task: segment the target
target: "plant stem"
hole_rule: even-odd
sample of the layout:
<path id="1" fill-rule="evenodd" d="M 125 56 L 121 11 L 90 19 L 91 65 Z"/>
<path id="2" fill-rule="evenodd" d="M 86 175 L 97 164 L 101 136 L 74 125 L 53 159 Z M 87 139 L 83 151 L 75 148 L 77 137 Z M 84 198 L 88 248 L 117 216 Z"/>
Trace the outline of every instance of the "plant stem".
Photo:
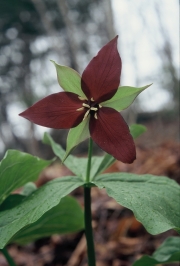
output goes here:
<path id="1" fill-rule="evenodd" d="M 84 187 L 84 202 L 85 208 L 84 212 L 85 228 L 85 232 L 87 244 L 88 263 L 89 266 L 94 266 L 96 265 L 95 258 L 94 242 L 93 239 L 92 222 L 91 209 L 91 188 L 89 187 Z"/>
<path id="2" fill-rule="evenodd" d="M 16 265 L 14 261 L 8 252 L 6 248 L 2 249 L 0 249 L 0 250 L 3 254 L 7 261 L 10 266 L 16 266 Z"/>
<path id="3" fill-rule="evenodd" d="M 88 155 L 87 172 L 86 170 L 86 183 L 88 183 L 90 179 L 91 164 L 92 150 L 93 146 L 93 142 L 91 138 L 89 140 Z"/>
<path id="4" fill-rule="evenodd" d="M 93 237 L 92 224 L 91 205 L 91 188 L 85 185 L 84 188 L 84 214 L 85 228 L 85 232 L 87 244 L 88 263 L 89 266 L 96 266 L 95 254 Z M 91 137 L 89 141 L 88 159 L 86 177 L 86 183 L 89 183 L 90 179 L 91 161 L 92 153 L 92 149 L 93 143 Z"/>

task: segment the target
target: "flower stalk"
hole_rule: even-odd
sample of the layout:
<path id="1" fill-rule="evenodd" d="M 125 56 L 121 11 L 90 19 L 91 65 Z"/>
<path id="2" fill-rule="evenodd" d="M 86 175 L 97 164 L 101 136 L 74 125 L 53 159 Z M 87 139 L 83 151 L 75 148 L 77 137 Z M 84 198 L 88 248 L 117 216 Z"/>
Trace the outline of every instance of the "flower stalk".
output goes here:
<path id="1" fill-rule="evenodd" d="M 89 142 L 88 157 L 87 169 L 86 178 L 87 185 L 84 186 L 84 216 L 85 228 L 85 232 L 87 244 L 88 266 L 96 266 L 95 252 L 94 247 L 93 233 L 92 226 L 91 204 L 91 189 L 88 185 L 90 178 L 91 162 L 92 152 L 93 142 L 91 138 L 90 138 Z"/>
<path id="2" fill-rule="evenodd" d="M 89 138 L 89 142 L 88 153 L 88 161 L 87 165 L 86 178 L 86 183 L 89 183 L 90 179 L 91 164 L 92 151 L 93 147 L 93 142 L 91 138 Z"/>
<path id="3" fill-rule="evenodd" d="M 0 250 L 6 259 L 9 265 L 10 266 L 16 266 L 16 265 L 13 259 L 8 252 L 6 248 L 2 249 L 0 249 Z"/>

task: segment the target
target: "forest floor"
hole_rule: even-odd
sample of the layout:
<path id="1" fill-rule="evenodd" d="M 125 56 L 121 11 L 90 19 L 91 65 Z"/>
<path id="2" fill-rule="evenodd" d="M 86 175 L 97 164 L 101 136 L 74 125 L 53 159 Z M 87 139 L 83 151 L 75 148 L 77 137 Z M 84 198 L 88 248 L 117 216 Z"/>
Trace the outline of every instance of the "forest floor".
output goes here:
<path id="1" fill-rule="evenodd" d="M 150 235 L 144 228 L 135 218 L 132 212 L 117 203 L 112 198 L 108 197 L 104 189 L 100 190 L 96 188 L 92 188 L 92 210 L 95 247 L 96 252 L 97 266 L 131 266 L 135 260 L 139 258 L 144 254 L 152 255 L 155 249 L 169 236 L 174 236 L 178 234 L 172 230 L 155 236 Z M 180 184 L 180 146 L 177 135 L 177 124 L 175 123 L 162 124 L 158 128 L 156 123 L 148 123 L 148 131 L 136 141 L 137 151 L 137 159 L 132 165 L 127 165 L 117 161 L 106 171 L 109 172 L 130 172 L 138 174 L 151 174 L 159 176 L 167 176 L 175 180 Z M 86 241 L 83 231 L 75 234 L 65 235 L 57 235 L 39 240 L 26 246 L 22 247 L 15 245 L 10 245 L 8 249 L 10 253 L 15 260 L 18 266 L 87 266 L 86 247 Z M 41 176 L 37 184 L 39 186 L 58 176 L 70 175 L 70 171 L 60 164 L 55 164 L 47 169 Z M 80 187 L 72 193 L 83 207 L 83 191 Z M 8 266 L 3 256 L 0 253 L 0 266 Z M 168 265 L 180 265 L 178 263 L 174 264 L 165 264 Z"/>

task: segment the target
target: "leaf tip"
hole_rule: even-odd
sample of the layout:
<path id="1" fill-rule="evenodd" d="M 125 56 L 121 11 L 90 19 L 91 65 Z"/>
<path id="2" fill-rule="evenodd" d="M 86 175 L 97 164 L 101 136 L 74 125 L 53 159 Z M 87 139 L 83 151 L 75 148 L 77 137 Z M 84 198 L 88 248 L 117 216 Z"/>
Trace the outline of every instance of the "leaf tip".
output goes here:
<path id="1" fill-rule="evenodd" d="M 51 61 L 55 66 L 56 62 L 55 61 L 50 59 L 50 63 Z"/>
<path id="2" fill-rule="evenodd" d="M 152 83 L 145 86 L 145 88 L 147 88 L 151 86 L 152 85 L 154 84 Z"/>
<path id="3" fill-rule="evenodd" d="M 61 164 L 63 164 L 67 158 L 68 156 L 69 155 L 65 154 L 61 162 Z"/>
<path id="4" fill-rule="evenodd" d="M 58 65 L 54 60 L 50 60 L 50 63 L 51 61 L 57 70 L 57 65 Z"/>
<path id="5" fill-rule="evenodd" d="M 42 141 L 44 144 L 49 144 L 50 142 L 49 137 L 50 137 L 48 133 L 46 132 L 45 131 Z"/>

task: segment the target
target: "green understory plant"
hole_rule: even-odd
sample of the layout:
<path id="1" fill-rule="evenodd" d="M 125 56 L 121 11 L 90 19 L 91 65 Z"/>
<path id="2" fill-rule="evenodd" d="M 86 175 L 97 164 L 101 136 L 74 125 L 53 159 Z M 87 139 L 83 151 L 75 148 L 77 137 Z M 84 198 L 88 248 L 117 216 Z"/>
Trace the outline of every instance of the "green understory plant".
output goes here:
<path id="1" fill-rule="evenodd" d="M 15 265 L 12 259 L 8 254 L 5 247 L 9 243 L 15 242 L 19 244 L 25 244 L 38 238 L 56 233 L 65 233 L 85 229 L 87 244 L 88 265 L 92 266 L 96 265 L 91 216 L 91 187 L 105 188 L 108 195 L 125 207 L 132 210 L 137 220 L 141 222 L 150 234 L 159 234 L 170 229 L 180 231 L 180 210 L 178 200 L 180 196 L 180 187 L 175 181 L 168 178 L 150 175 L 138 175 L 131 173 L 114 173 L 102 174 L 105 170 L 117 160 L 127 163 L 132 163 L 137 156 L 133 139 L 142 134 L 146 129 L 140 125 L 133 125 L 128 127 L 119 112 L 127 108 L 141 92 L 151 85 L 137 88 L 127 86 L 119 87 L 122 62 L 117 49 L 117 36 L 101 49 L 97 56 L 92 59 L 81 76 L 70 68 L 59 65 L 54 62 L 57 72 L 58 81 L 64 92 L 53 94 L 44 98 L 20 114 L 22 116 L 39 125 L 57 129 L 62 128 L 69 128 L 66 152 L 45 132 L 43 142 L 51 146 L 55 154 L 75 175 L 54 179 L 38 189 L 31 183 L 25 183 L 35 181 L 39 173 L 52 162 L 43 160 L 21 152 L 11 150 L 7 152 L 0 165 L 0 249 L 7 259 L 10 265 Z M 172 238 L 165 242 L 157 252 L 151 257 L 146 256 L 133 265 L 143 265 L 143 260 L 148 261 L 150 266 L 160 262 L 179 261 L 177 248 L 167 249 L 170 245 L 179 243 L 179 238 Z M 80 143 L 89 137 L 88 158 L 80 158 L 70 155 L 71 151 Z M 78 187 L 84 187 L 84 220 L 81 209 L 75 199 L 66 196 Z M 93 141 L 108 153 L 103 156 L 93 156 Z M 11 194 L 15 189 L 25 186 L 20 194 Z M 168 256 L 163 256 L 163 249 L 169 250 Z"/>

